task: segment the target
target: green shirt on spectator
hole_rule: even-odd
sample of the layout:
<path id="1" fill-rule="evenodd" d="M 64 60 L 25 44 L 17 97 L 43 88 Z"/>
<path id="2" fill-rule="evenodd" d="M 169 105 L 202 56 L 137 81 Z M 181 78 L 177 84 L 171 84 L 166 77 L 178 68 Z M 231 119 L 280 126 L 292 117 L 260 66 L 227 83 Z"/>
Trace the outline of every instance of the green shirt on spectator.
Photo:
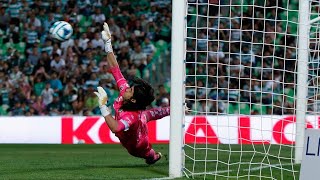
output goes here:
<path id="1" fill-rule="evenodd" d="M 94 96 L 92 97 L 90 97 L 86 98 L 85 103 L 85 107 L 91 110 L 95 108 L 96 107 L 97 107 L 98 102 L 98 98 Z"/>
<path id="2" fill-rule="evenodd" d="M 43 82 L 37 82 L 39 83 L 35 83 L 34 86 L 34 93 L 36 96 L 40 96 L 42 91 L 45 87 L 45 83 Z"/>

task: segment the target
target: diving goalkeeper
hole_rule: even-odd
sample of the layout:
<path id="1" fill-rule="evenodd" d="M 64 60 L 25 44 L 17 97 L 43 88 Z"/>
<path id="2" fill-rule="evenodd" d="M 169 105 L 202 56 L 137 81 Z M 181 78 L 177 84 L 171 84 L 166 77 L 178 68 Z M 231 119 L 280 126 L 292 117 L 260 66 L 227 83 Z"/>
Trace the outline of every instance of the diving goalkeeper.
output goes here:
<path id="1" fill-rule="evenodd" d="M 113 105 L 115 112 L 115 117 L 111 116 L 110 111 L 106 105 L 108 98 L 105 90 L 101 87 L 97 88 L 98 92 L 95 92 L 99 99 L 99 105 L 101 113 L 110 129 L 119 139 L 122 144 L 132 156 L 143 158 L 147 164 L 153 164 L 161 159 L 161 153 L 154 150 L 149 142 L 148 135 L 148 130 L 147 123 L 150 121 L 160 119 L 170 114 L 169 107 L 157 108 L 146 110 L 146 107 L 150 105 L 154 100 L 154 91 L 150 84 L 139 78 L 134 78 L 129 81 L 131 87 L 123 76 L 120 70 L 112 48 L 111 39 L 111 35 L 107 23 L 104 23 L 104 29 L 101 33 L 105 44 L 105 50 L 107 53 L 107 60 L 112 74 L 115 79 L 120 92 L 119 96 L 115 101 Z"/>

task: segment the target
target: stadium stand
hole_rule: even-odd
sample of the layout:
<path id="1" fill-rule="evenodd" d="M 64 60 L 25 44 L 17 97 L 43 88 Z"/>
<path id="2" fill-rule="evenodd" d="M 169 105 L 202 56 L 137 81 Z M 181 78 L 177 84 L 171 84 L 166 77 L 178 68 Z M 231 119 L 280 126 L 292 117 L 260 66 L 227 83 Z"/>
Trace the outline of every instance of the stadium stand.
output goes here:
<path id="1" fill-rule="evenodd" d="M 10 3 L 1 0 L 0 8 L 0 115 L 61 115 L 65 114 L 84 115 L 95 115 L 99 113 L 96 106 L 96 99 L 93 94 L 94 89 L 99 85 L 107 87 L 111 105 L 118 93 L 115 83 L 108 72 L 100 36 L 102 22 L 107 21 L 113 34 L 113 46 L 123 73 L 127 76 L 134 75 L 149 80 L 154 87 L 163 84 L 161 92 L 157 88 L 157 98 L 153 105 L 158 106 L 169 99 L 170 81 L 171 0 L 142 0 L 138 1 L 124 0 L 104 0 L 100 1 L 90 0 L 59 0 L 55 1 L 25 0 L 11 0 Z M 236 19 L 231 22 L 219 19 L 221 28 L 231 29 L 231 31 L 217 30 L 218 18 L 211 18 L 210 24 L 212 29 L 208 35 L 203 32 L 198 33 L 200 40 L 187 43 L 191 45 L 196 45 L 199 51 L 209 49 L 208 61 L 214 63 L 218 61 L 233 65 L 230 69 L 226 66 L 213 67 L 209 69 L 208 74 L 216 75 L 217 71 L 226 75 L 218 79 L 208 79 L 208 84 L 211 88 L 218 84 L 220 89 L 228 86 L 228 74 L 233 73 L 237 74 L 244 65 L 252 64 L 253 74 L 258 77 L 270 77 L 270 72 L 266 71 L 262 72 L 258 69 L 272 67 L 282 70 L 284 66 L 293 73 L 296 56 L 295 48 L 297 27 L 294 19 L 297 15 L 280 12 L 280 19 L 289 23 L 290 27 L 287 34 L 292 34 L 285 38 L 279 34 L 275 40 L 271 33 L 266 36 L 261 36 L 265 31 L 283 28 L 280 23 L 255 21 L 253 27 L 249 17 L 259 17 L 260 10 L 253 11 L 247 6 L 243 15 L 235 8 L 220 9 L 226 18 L 228 12 Z M 243 72 L 239 78 L 232 80 L 228 91 L 210 91 L 209 96 L 213 101 L 206 107 L 200 103 L 198 109 L 218 114 L 291 114 L 295 93 L 291 87 L 290 83 L 277 87 L 275 91 L 287 96 L 273 97 L 274 101 L 270 102 L 269 84 L 258 81 L 250 84 L 244 80 L 249 72 Z M 61 43 L 51 41 L 48 37 L 48 31 L 51 24 L 58 20 L 64 20 L 70 22 L 74 28 L 74 33 L 71 40 Z M 200 75 L 196 79 L 188 78 L 186 82 L 190 85 L 202 86 L 206 76 L 202 66 L 195 68 L 190 62 L 187 67 L 188 74 L 204 74 L 203 79 Z M 267 58 L 262 61 L 261 57 L 271 56 L 275 47 L 278 57 L 284 54 L 280 46 L 286 46 L 286 58 L 291 59 L 293 63 L 284 65 L 280 58 L 269 62 Z M 208 56 L 204 53 L 187 53 L 186 61 L 192 62 L 196 55 L 200 62 Z M 207 42 L 208 39 L 214 40 L 218 36 L 228 42 L 230 35 L 232 40 L 230 44 L 214 41 Z M 275 46 L 266 46 L 261 50 L 261 42 L 270 42 L 274 40 Z M 240 38 L 245 41 L 256 43 L 241 46 L 237 43 Z M 267 16 L 274 16 L 274 8 L 267 8 Z M 286 83 L 293 79 L 294 74 L 286 74 Z M 256 33 L 251 42 L 253 28 L 260 30 L 261 34 Z M 196 19 L 188 18 L 188 26 L 192 26 Z M 197 91 L 197 98 L 201 98 L 206 92 Z M 281 73 L 274 71 L 275 79 L 281 78 Z M 185 95 L 194 96 L 195 91 L 189 91 Z M 217 15 L 213 9 L 209 11 L 212 17 Z M 188 107 L 195 108 L 193 103 L 188 102 Z M 283 5 L 279 4 L 269 4 L 270 7 Z M 257 93 L 245 93 L 252 89 Z M 198 11 L 191 7 L 188 11 Z M 227 53 L 230 46 L 232 54 Z M 201 24 L 201 17 L 196 22 Z M 291 4 L 293 8 L 298 4 Z M 270 106 L 274 106 L 272 113 Z"/>
<path id="2" fill-rule="evenodd" d="M 8 1 L 1 1 L 0 6 L 0 115 L 4 116 L 65 115 L 97 115 L 101 112 L 97 107 L 97 98 L 93 93 L 98 85 L 107 87 L 111 105 L 118 94 L 116 84 L 108 70 L 108 66 L 104 57 L 103 43 L 100 34 L 103 22 L 107 21 L 113 34 L 113 46 L 123 73 L 127 76 L 135 75 L 149 80 L 155 87 L 161 84 L 166 84 L 157 95 L 157 102 L 167 103 L 169 95 L 163 96 L 163 91 L 169 91 L 169 73 L 162 73 L 158 75 L 157 71 L 170 72 L 170 66 L 171 4 L 171 0 L 159 0 L 155 1 L 145 0 L 136 1 L 124 0 L 103 0 L 99 1 L 91 0 L 58 0 L 54 1 L 26 0 L 12 0 Z M 48 36 L 48 32 L 51 25 L 58 20 L 68 21 L 74 27 L 74 33 L 71 39 L 63 43 L 52 41 Z M 154 106 L 164 104 L 155 102 Z"/>

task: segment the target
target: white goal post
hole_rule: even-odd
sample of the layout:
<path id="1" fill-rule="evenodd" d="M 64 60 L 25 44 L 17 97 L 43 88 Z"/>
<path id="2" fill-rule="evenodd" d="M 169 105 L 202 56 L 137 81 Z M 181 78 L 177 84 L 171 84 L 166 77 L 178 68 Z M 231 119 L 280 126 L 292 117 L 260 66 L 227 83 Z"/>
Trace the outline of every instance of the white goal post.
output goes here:
<path id="1" fill-rule="evenodd" d="M 184 69 L 185 63 L 184 64 L 185 56 L 185 26 L 186 4 L 184 0 L 173 0 L 172 5 L 172 32 L 171 65 L 171 73 L 170 108 L 170 133 L 169 156 L 169 177 L 182 177 L 183 165 L 184 161 L 183 160 L 184 155 L 183 152 L 183 142 L 184 126 L 183 128 L 184 120 L 184 91 L 185 67 Z"/>
<path id="2" fill-rule="evenodd" d="M 320 118 L 320 65 L 320 26 L 318 22 L 320 18 L 320 2 L 315 0 L 243 0 L 172 0 L 172 35 L 171 58 L 171 101 L 169 163 L 169 177 L 174 178 L 183 176 L 192 177 L 199 175 L 209 179 L 230 178 L 258 178 L 285 179 L 289 177 L 297 179 L 299 172 L 299 168 L 297 164 L 301 163 L 305 128 L 320 128 Z"/>
<path id="3" fill-rule="evenodd" d="M 301 163 L 302 159 L 303 146 L 304 142 L 305 124 L 307 105 L 308 83 L 308 63 L 309 57 L 308 59 L 309 53 L 308 51 L 309 47 L 309 34 L 310 30 L 309 17 L 309 1 L 299 0 L 299 20 L 298 53 L 298 73 L 297 82 L 300 86 L 297 86 L 297 98 L 296 115 L 297 121 L 296 126 L 295 160 L 296 163 Z"/>

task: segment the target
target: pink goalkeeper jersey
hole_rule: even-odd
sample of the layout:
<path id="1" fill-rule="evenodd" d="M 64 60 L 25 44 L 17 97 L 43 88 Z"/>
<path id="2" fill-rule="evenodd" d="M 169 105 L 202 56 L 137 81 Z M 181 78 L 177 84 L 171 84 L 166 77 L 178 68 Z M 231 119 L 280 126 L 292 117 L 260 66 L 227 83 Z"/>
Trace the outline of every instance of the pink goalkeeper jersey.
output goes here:
<path id="1" fill-rule="evenodd" d="M 118 122 L 123 124 L 122 129 L 115 133 L 115 134 L 119 139 L 122 145 L 127 149 L 129 153 L 135 156 L 143 157 L 146 150 L 151 149 L 148 137 L 148 132 L 147 121 L 152 120 L 159 119 L 165 116 L 169 115 L 169 107 L 163 108 L 155 108 L 150 110 L 142 111 L 123 111 L 120 109 L 123 103 L 123 95 L 126 90 L 129 86 L 126 80 L 123 76 L 119 68 L 120 67 L 114 67 L 110 69 L 115 79 L 120 91 L 119 97 L 115 101 L 113 105 L 115 112 L 115 118 Z"/>

